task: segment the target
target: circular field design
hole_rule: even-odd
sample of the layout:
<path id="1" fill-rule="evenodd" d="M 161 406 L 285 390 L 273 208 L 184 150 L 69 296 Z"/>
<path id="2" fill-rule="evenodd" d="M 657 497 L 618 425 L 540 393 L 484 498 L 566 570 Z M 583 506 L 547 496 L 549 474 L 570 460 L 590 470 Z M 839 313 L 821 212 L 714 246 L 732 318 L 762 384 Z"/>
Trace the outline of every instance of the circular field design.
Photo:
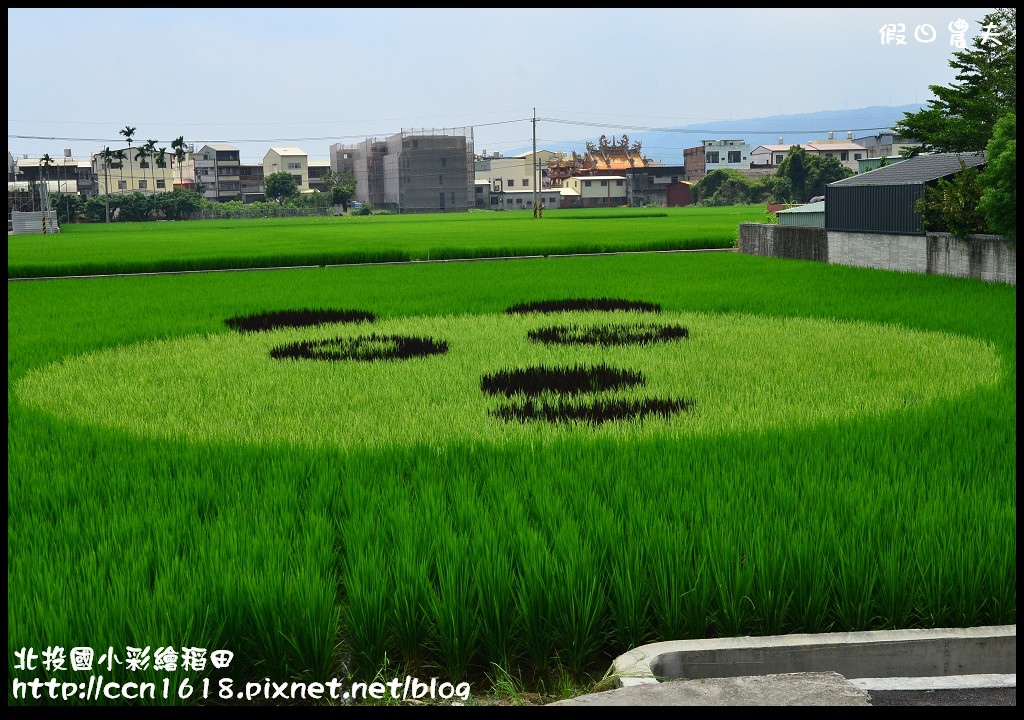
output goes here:
<path id="1" fill-rule="evenodd" d="M 689 437 L 801 427 L 900 412 L 997 383 L 1004 369 L 993 345 L 961 336 L 872 323 L 744 315 L 662 311 L 657 322 L 688 329 L 686 341 L 615 345 L 547 344 L 530 340 L 530 333 L 550 326 L 609 327 L 649 322 L 651 314 L 639 310 L 406 317 L 375 320 L 373 328 L 380 337 L 427 338 L 446 345 L 448 352 L 398 359 L 338 359 L 332 362 L 274 359 L 271 350 L 305 342 L 338 348 L 366 336 L 364 325 L 340 323 L 249 333 L 227 332 L 158 340 L 87 353 L 30 371 L 14 387 L 19 402 L 68 420 L 138 434 L 204 442 L 281 443 L 348 448 L 380 448 L 426 444 L 443 447 L 453 443 Z M 539 368 L 603 367 L 614 368 L 618 381 L 593 384 L 577 395 L 546 390 L 531 394 L 514 382 Z M 571 400 L 578 397 L 610 417 L 600 421 L 574 413 L 585 404 Z"/>

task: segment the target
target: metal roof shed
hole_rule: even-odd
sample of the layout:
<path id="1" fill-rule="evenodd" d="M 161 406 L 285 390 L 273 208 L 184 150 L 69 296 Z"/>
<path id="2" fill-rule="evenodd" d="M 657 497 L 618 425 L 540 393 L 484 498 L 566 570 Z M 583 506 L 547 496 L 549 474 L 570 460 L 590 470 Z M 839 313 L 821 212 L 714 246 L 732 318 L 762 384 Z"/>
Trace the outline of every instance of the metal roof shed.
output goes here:
<path id="1" fill-rule="evenodd" d="M 961 160 L 966 168 L 982 167 L 986 162 L 985 152 L 939 153 L 918 155 L 896 164 L 883 167 L 831 183 L 825 187 L 825 229 L 832 231 L 841 231 L 892 234 L 926 235 L 924 225 L 916 211 L 916 202 L 924 196 L 925 187 L 934 185 L 941 179 L 949 178 L 961 171 Z"/>
<path id="2" fill-rule="evenodd" d="M 818 201 L 776 212 L 780 225 L 802 226 L 809 227 L 825 227 L 825 201 Z"/>

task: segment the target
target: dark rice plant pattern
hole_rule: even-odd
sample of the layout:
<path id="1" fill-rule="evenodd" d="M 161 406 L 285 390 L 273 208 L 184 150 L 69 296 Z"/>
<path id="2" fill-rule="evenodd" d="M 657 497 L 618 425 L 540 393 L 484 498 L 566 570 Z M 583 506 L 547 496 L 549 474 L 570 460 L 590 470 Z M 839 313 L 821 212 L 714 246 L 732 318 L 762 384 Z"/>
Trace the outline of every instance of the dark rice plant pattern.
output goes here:
<path id="1" fill-rule="evenodd" d="M 272 311 L 228 318 L 224 323 L 229 327 L 240 332 L 265 332 L 283 328 L 305 327 L 333 323 L 347 323 L 370 322 L 375 321 L 375 314 L 359 310 L 329 309 L 300 309 L 292 310 Z"/>
<path id="2" fill-rule="evenodd" d="M 546 344 L 619 346 L 626 345 L 643 345 L 689 338 L 688 328 L 678 325 L 659 325 L 637 323 L 626 325 L 604 325 L 590 326 L 568 325 L 552 326 L 530 330 L 528 336 L 530 340 Z"/>
<path id="3" fill-rule="evenodd" d="M 365 362 L 377 360 L 390 360 L 429 356 L 446 353 L 449 347 L 445 341 L 422 337 L 371 334 L 363 336 L 334 338 L 322 340 L 297 342 L 273 348 L 270 352 L 271 357 L 277 359 L 307 359 L 329 361 L 351 360 Z"/>

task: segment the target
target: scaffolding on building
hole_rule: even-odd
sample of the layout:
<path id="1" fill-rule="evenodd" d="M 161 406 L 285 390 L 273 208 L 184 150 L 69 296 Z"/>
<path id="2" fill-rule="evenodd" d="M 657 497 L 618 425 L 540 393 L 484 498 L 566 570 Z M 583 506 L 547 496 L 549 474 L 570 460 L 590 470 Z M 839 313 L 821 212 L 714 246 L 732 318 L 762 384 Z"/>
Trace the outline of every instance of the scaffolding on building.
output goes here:
<path id="1" fill-rule="evenodd" d="M 473 204 L 475 189 L 475 153 L 472 127 L 457 128 L 405 129 L 384 139 L 370 137 L 357 145 L 332 145 L 332 168 L 350 168 L 356 183 L 354 199 L 370 205 L 373 209 L 401 213 L 466 212 Z"/>

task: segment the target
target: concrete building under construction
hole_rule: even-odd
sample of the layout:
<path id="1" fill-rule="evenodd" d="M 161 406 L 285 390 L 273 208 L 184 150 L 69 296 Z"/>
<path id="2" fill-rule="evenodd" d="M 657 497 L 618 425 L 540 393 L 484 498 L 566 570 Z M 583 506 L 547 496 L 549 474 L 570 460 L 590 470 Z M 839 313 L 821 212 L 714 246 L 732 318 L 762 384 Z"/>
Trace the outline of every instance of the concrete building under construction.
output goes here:
<path id="1" fill-rule="evenodd" d="M 369 204 L 375 209 L 382 209 L 400 213 L 427 213 L 466 212 L 472 206 L 475 189 L 473 127 L 424 130 L 405 130 L 384 139 L 370 138 L 354 145 L 333 144 L 330 158 L 332 170 L 350 174 L 356 179 L 355 200 Z"/>

